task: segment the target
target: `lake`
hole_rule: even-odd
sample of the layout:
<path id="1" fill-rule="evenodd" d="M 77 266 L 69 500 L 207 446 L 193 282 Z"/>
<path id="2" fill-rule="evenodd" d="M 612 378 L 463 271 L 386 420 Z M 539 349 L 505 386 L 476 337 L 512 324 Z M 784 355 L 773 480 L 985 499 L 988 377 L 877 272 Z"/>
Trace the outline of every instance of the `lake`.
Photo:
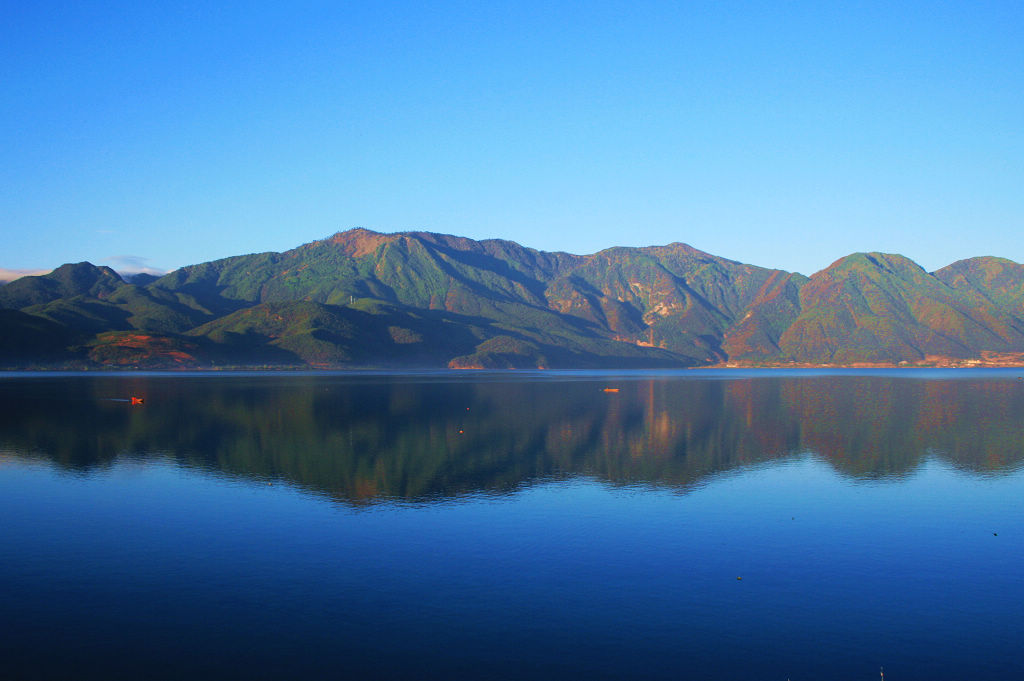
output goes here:
<path id="1" fill-rule="evenodd" d="M 1024 370 L 730 371 L 610 372 L 0 375 L 0 676 L 13 679 L 330 678 L 403 679 L 880 679 L 998 679 L 1024 678 Z"/>

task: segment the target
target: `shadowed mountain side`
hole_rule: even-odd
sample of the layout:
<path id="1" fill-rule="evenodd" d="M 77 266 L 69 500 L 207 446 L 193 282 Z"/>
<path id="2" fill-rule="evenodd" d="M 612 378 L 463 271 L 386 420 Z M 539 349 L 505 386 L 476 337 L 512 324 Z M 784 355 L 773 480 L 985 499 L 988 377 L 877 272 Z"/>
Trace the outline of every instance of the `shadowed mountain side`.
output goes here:
<path id="1" fill-rule="evenodd" d="M 115 330 L 135 330 L 148 333 L 169 334 L 181 333 L 213 318 L 207 310 L 181 302 L 183 297 L 174 296 L 160 290 L 152 290 L 132 284 L 124 284 L 101 299 L 84 295 L 73 296 L 23 308 L 25 312 L 54 321 L 81 332 L 92 334 Z"/>
<path id="2" fill-rule="evenodd" d="M 4 363 L 15 368 L 30 367 L 41 360 L 57 362 L 65 360 L 71 353 L 66 348 L 74 342 L 73 333 L 64 326 L 45 319 L 16 310 L 0 309 L 0 354 L 4 359 Z"/>
<path id="3" fill-rule="evenodd" d="M 360 300 L 357 307 L 341 307 L 306 301 L 263 303 L 243 309 L 199 327 L 188 334 L 207 341 L 207 351 L 221 364 L 236 361 L 277 364 L 310 365 L 365 364 L 410 365 L 443 363 L 450 352 L 470 352 L 484 335 L 486 321 L 480 324 L 453 315 L 428 311 L 415 312 L 377 301 Z"/>
<path id="4" fill-rule="evenodd" d="M 422 366 L 474 368 L 600 367 L 607 358 L 599 354 L 603 351 L 623 364 L 678 366 L 681 358 L 655 349 L 644 349 L 574 334 L 556 336 L 528 327 L 518 331 L 499 326 L 486 317 L 474 317 L 437 310 L 419 310 L 370 299 L 360 299 L 344 307 L 311 302 L 262 303 L 236 312 L 188 332 L 201 342 L 211 360 L 220 365 L 234 363 L 327 366 L 346 365 L 408 367 Z"/>
<path id="5" fill-rule="evenodd" d="M 80 296 L 104 297 L 125 283 L 119 275 L 108 267 L 98 267 L 86 262 L 74 264 L 66 264 L 45 275 L 21 277 L 0 288 L 0 308 L 18 309 L 67 297 Z"/>
<path id="6" fill-rule="evenodd" d="M 551 476 L 586 475 L 617 484 L 651 484 L 686 490 L 712 476 L 740 467 L 810 453 L 823 458 L 844 475 L 870 479 L 909 475 L 928 457 L 937 457 L 969 472 L 992 474 L 1013 470 L 1024 461 L 1024 387 L 1016 381 L 886 379 L 881 377 L 755 378 L 729 381 L 661 379 L 624 382 L 617 393 L 604 393 L 595 381 L 402 381 L 385 377 L 344 378 L 317 376 L 177 379 L 137 376 L 128 381 L 103 378 L 23 381 L 0 384 L 0 449 L 48 459 L 66 468 L 89 470 L 121 456 L 171 456 L 182 463 L 256 479 L 281 479 L 350 504 L 392 499 L 415 501 L 483 492 L 506 492 Z M 146 395 L 141 409 L 109 400 L 129 394 Z"/>

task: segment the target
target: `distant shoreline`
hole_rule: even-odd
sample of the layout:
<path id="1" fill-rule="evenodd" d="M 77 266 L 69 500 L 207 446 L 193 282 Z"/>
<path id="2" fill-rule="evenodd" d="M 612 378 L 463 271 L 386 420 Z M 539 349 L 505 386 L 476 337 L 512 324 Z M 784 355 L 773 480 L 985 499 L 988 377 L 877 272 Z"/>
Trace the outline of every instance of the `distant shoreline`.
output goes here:
<path id="1" fill-rule="evenodd" d="M 50 366 L 28 367 L 0 367 L 0 374 L 126 374 L 233 374 L 278 373 L 287 374 L 374 373 L 400 374 L 431 373 L 471 374 L 476 373 L 555 373 L 566 372 L 595 373 L 620 372 L 661 372 L 775 370 L 889 370 L 980 369 L 1024 369 L 1024 363 L 1003 364 L 964 361 L 932 364 L 906 364 L 902 365 L 874 363 L 838 364 L 789 363 L 785 364 L 749 364 L 729 363 L 684 367 L 606 367 L 602 368 L 536 367 L 500 368 L 478 367 L 432 367 L 358 366 L 316 367 L 292 365 L 284 366 L 182 367 L 60 367 Z"/>
<path id="2" fill-rule="evenodd" d="M 1024 368 L 1024 361 L 1017 360 L 1011 361 L 988 361 L 975 359 L 955 360 L 950 359 L 946 361 L 907 363 L 894 364 L 890 363 L 789 363 L 751 364 L 734 362 L 709 365 L 691 368 L 698 369 L 902 369 L 937 369 L 941 368 L 956 369 L 991 368 Z"/>

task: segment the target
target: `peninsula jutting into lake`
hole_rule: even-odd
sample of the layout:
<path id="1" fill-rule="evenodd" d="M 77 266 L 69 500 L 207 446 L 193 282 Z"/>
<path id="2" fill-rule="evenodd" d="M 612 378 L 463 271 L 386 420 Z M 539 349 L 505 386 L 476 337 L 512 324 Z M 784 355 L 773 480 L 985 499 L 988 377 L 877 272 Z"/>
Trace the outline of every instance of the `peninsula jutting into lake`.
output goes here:
<path id="1" fill-rule="evenodd" d="M 904 256 L 856 252 L 809 276 L 735 262 L 679 243 L 645 248 L 610 248 L 588 256 L 538 251 L 511 241 L 473 239 L 422 232 L 384 233 L 355 229 L 287 251 L 245 255 L 184 267 L 163 276 L 139 275 L 126 281 L 110 268 L 83 263 L 64 265 L 45 275 L 23 277 L 0 287 L 0 368 L 141 369 L 248 368 L 666 368 L 718 366 L 1024 366 L 1024 265 L 1003 258 L 979 257 L 962 260 L 930 273 Z"/>

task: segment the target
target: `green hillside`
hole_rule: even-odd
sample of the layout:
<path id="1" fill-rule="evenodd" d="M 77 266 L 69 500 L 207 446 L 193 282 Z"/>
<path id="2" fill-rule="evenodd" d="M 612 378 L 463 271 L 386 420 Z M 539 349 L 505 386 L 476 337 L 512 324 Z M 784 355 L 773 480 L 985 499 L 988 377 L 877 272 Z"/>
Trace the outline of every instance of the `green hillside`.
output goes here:
<path id="1" fill-rule="evenodd" d="M 903 256 L 874 253 L 851 254 L 811 277 L 735 262 L 679 243 L 642 248 L 614 247 L 589 256 L 542 252 L 505 240 L 482 240 L 421 232 L 384 234 L 358 228 L 284 252 L 243 255 L 185 267 L 158 278 L 144 277 L 125 282 L 113 270 L 84 263 L 63 266 L 48 275 L 24 277 L 0 288 L 0 366 L 135 367 L 414 367 L 515 368 L 683 367 L 725 363 L 920 363 L 1024 352 L 1024 265 L 1000 258 L 965 259 L 931 274 Z"/>
<path id="2" fill-rule="evenodd" d="M 88 262 L 73 264 L 66 264 L 45 275 L 22 277 L 0 287 L 0 308 L 15 309 L 51 302 L 59 299 L 81 295 L 102 298 L 118 288 L 124 283 L 120 276 L 109 267 L 96 267 Z"/>
<path id="3" fill-rule="evenodd" d="M 1008 310 L 982 298 L 974 299 L 951 287 L 903 256 L 877 253 L 858 253 L 839 260 L 828 268 L 812 276 L 800 290 L 800 314 L 780 338 L 779 347 L 784 355 L 799 361 L 848 363 L 918 361 L 930 355 L 964 358 L 977 355 L 981 351 L 1024 351 L 1024 332 Z"/>
<path id="4" fill-rule="evenodd" d="M 1018 319 L 1024 318 L 1024 265 L 1003 258 L 989 257 L 979 257 L 959 261 L 935 272 L 936 278 L 963 295 L 976 304 L 990 303 L 1004 310 Z"/>

